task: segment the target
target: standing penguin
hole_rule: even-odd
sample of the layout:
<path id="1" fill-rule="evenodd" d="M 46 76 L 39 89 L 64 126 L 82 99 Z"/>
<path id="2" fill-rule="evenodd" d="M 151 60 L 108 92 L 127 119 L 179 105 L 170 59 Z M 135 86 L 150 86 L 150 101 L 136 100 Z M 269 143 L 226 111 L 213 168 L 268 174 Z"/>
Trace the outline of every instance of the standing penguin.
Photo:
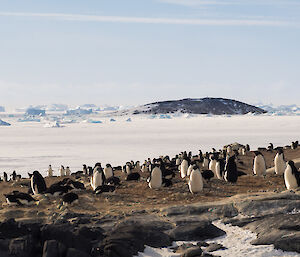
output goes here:
<path id="1" fill-rule="evenodd" d="M 189 161 L 187 157 L 188 156 L 185 156 L 182 161 L 180 165 L 180 170 L 181 178 L 185 178 L 186 177 L 189 165 Z"/>
<path id="2" fill-rule="evenodd" d="M 189 189 L 192 194 L 200 192 L 203 190 L 203 179 L 201 173 L 196 165 L 194 165 L 191 173 L 190 178 L 188 185 L 189 185 Z"/>
<path id="3" fill-rule="evenodd" d="M 59 172 L 60 172 L 60 176 L 65 176 L 65 169 L 63 165 L 61 165 Z"/>
<path id="4" fill-rule="evenodd" d="M 47 189 L 45 181 L 43 177 L 38 171 L 34 171 L 32 176 L 31 177 L 31 187 L 33 194 L 39 194 L 44 193 Z"/>
<path id="5" fill-rule="evenodd" d="M 286 168 L 284 172 L 284 178 L 285 184 L 288 190 L 293 189 L 295 189 L 299 187 L 300 185 L 300 174 L 295 166 L 293 161 L 289 161 Z"/>
<path id="6" fill-rule="evenodd" d="M 112 166 L 110 164 L 106 164 L 106 168 L 105 166 L 104 171 L 105 178 L 107 178 L 107 179 L 113 176 L 114 176 Z"/>
<path id="7" fill-rule="evenodd" d="M 6 182 L 8 182 L 8 176 L 6 172 L 3 172 L 3 180 Z"/>
<path id="8" fill-rule="evenodd" d="M 65 170 L 65 174 L 66 176 L 70 176 L 71 174 L 70 168 L 67 166 Z"/>
<path id="9" fill-rule="evenodd" d="M 277 151 L 277 153 L 274 159 L 275 171 L 276 174 L 279 175 L 283 174 L 286 168 L 286 163 L 284 159 L 284 154 L 282 149 L 280 147 Z"/>
<path id="10" fill-rule="evenodd" d="M 53 175 L 53 170 L 51 166 L 50 164 L 47 172 L 48 177 L 52 177 Z"/>
<path id="11" fill-rule="evenodd" d="M 140 162 L 138 161 L 136 161 L 135 166 L 135 170 L 136 172 L 140 172 L 141 170 Z"/>
<path id="12" fill-rule="evenodd" d="M 260 151 L 255 151 L 254 153 L 255 155 L 253 167 L 253 174 L 259 176 L 265 176 L 266 174 L 266 165 L 265 160 L 263 156 Z"/>
<path id="13" fill-rule="evenodd" d="M 203 160 L 203 164 L 202 165 L 203 169 L 206 169 L 204 170 L 209 169 L 209 160 L 206 156 Z"/>
<path id="14" fill-rule="evenodd" d="M 161 187 L 162 185 L 162 172 L 159 166 L 157 165 L 155 165 L 152 170 L 150 179 L 149 183 L 149 187 L 155 189 L 157 189 Z"/>
<path id="15" fill-rule="evenodd" d="M 216 162 L 215 168 L 216 172 L 216 177 L 221 180 L 223 179 L 223 175 L 225 166 L 225 163 L 223 159 L 218 159 Z"/>
<path id="16" fill-rule="evenodd" d="M 150 171 L 149 170 L 147 164 L 147 163 L 146 159 L 142 165 L 141 170 L 143 173 Z"/>
<path id="17" fill-rule="evenodd" d="M 237 182 L 238 176 L 237 166 L 235 160 L 235 155 L 234 155 L 230 157 L 229 157 L 226 163 L 225 168 L 225 173 L 224 177 L 225 181 L 235 183 Z"/>
<path id="18" fill-rule="evenodd" d="M 103 185 L 105 181 L 105 176 L 103 170 L 101 166 L 96 166 L 94 169 L 93 176 L 91 178 L 91 186 L 94 191 L 96 190 L 96 188 Z"/>
<path id="19" fill-rule="evenodd" d="M 214 173 L 214 177 L 217 177 L 216 172 L 216 166 L 217 162 L 214 156 L 212 155 L 210 158 L 209 166 L 209 170 L 210 170 Z"/>
<path id="20" fill-rule="evenodd" d="M 88 170 L 86 164 L 83 164 L 83 174 L 88 175 Z"/>

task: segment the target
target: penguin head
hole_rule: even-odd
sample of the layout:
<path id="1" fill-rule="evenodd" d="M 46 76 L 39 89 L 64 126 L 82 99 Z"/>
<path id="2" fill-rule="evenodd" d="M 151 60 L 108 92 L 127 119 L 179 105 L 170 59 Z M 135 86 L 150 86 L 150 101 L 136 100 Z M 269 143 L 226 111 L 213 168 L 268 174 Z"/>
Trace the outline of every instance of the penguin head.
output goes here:
<path id="1" fill-rule="evenodd" d="M 111 164 L 106 164 L 106 167 L 109 168 L 111 167 Z"/>
<path id="2" fill-rule="evenodd" d="M 283 149 L 282 148 L 278 148 L 277 151 L 278 154 L 283 154 Z"/>
<path id="3" fill-rule="evenodd" d="M 258 151 L 254 151 L 255 156 L 263 155 L 262 154 L 262 153 Z"/>

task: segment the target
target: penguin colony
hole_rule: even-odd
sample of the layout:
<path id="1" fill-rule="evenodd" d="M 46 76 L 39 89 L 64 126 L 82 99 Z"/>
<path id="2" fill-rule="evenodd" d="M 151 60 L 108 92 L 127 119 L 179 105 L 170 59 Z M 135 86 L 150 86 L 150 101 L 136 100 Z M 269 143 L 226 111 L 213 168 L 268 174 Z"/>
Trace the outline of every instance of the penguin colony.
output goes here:
<path id="1" fill-rule="evenodd" d="M 237 166 L 236 162 L 239 155 L 244 155 L 251 150 L 248 144 L 245 146 L 234 146 L 230 145 L 221 150 L 217 151 L 213 148 L 211 152 L 206 152 L 204 155 L 200 149 L 198 155 L 192 155 L 192 152 L 182 152 L 171 159 L 169 156 L 162 156 L 152 159 L 148 158 L 141 165 L 139 161 L 129 161 L 123 166 L 113 167 L 107 163 L 103 169 L 100 162 L 96 163 L 93 168 L 84 164 L 82 170 L 71 174 L 70 168 L 61 165 L 59 169 L 59 175 L 64 179 L 47 187 L 45 180 L 39 171 L 34 171 L 32 174 L 28 173 L 30 180 L 30 190 L 26 193 L 15 191 L 4 195 L 9 205 L 30 205 L 36 203 L 35 195 L 45 194 L 55 197 L 61 197 L 63 204 L 71 204 L 78 201 L 79 197 L 76 192 L 86 189 L 86 185 L 77 180 L 82 176 L 88 176 L 90 179 L 90 186 L 93 193 L 97 195 L 106 192 L 114 192 L 117 187 L 121 185 L 121 179 L 114 174 L 114 170 L 122 170 L 126 176 L 125 181 L 141 181 L 141 173 L 148 174 L 147 182 L 150 189 L 155 190 L 159 190 L 163 187 L 171 187 L 173 184 L 172 180 L 178 172 L 181 179 L 186 182 L 187 186 L 192 194 L 200 193 L 203 189 L 205 184 L 211 179 L 223 180 L 225 184 L 226 182 L 233 184 L 238 181 L 238 177 L 246 174 L 237 170 Z M 274 173 L 283 177 L 287 189 L 297 189 L 300 185 L 300 174 L 293 161 L 286 161 L 283 149 L 296 149 L 298 146 L 298 140 L 290 146 L 280 147 L 275 148 L 272 143 L 266 148 L 258 148 L 258 150 L 253 152 L 253 176 L 257 176 L 260 179 L 264 179 L 266 175 L 266 162 L 261 150 L 273 151 L 277 151 L 274 161 Z M 18 180 L 22 177 L 14 171 L 10 176 L 10 180 Z M 54 172 L 50 164 L 46 173 L 48 177 L 54 176 Z M 4 171 L 2 181 L 9 181 L 7 173 Z M 70 179 L 70 175 L 75 175 L 75 180 Z"/>

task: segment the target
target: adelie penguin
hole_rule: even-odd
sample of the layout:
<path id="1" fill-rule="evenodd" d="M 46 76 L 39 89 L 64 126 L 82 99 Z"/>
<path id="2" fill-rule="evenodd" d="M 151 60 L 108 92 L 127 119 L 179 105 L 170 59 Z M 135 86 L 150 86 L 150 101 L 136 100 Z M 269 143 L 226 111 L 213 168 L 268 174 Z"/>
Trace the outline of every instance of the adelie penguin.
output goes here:
<path id="1" fill-rule="evenodd" d="M 237 167 L 235 160 L 235 155 L 234 155 L 230 157 L 229 158 L 226 163 L 225 168 L 225 173 L 224 177 L 225 181 L 233 183 L 236 183 L 238 178 L 238 174 Z"/>
<path id="2" fill-rule="evenodd" d="M 5 197 L 8 204 L 13 205 L 30 205 L 34 204 L 37 200 L 36 201 L 33 197 L 28 194 L 22 192 L 16 191 L 11 192 L 13 193 L 8 194 L 4 194 Z"/>
<path id="3" fill-rule="evenodd" d="M 64 166 L 62 164 L 59 170 L 60 176 L 65 176 L 66 175 Z"/>
<path id="4" fill-rule="evenodd" d="M 78 198 L 79 198 L 77 194 L 75 193 L 72 192 L 65 194 L 62 199 L 63 200 L 63 204 L 66 205 L 67 205 L 78 202 Z"/>
<path id="5" fill-rule="evenodd" d="M 280 175 L 282 175 L 284 172 L 286 168 L 286 161 L 284 159 L 284 154 L 282 149 L 278 149 L 277 152 L 277 153 L 274 159 L 275 170 L 275 174 Z"/>
<path id="6" fill-rule="evenodd" d="M 94 172 L 92 177 L 91 178 L 91 186 L 94 191 L 95 191 L 96 188 L 100 186 L 104 185 L 105 180 L 105 176 L 102 168 L 100 167 L 102 166 L 97 166 L 94 168 Z"/>
<path id="7" fill-rule="evenodd" d="M 298 188 L 300 185 L 300 174 L 295 165 L 293 161 L 289 161 L 286 168 L 284 172 L 284 179 L 286 187 L 289 190 Z"/>
<path id="8" fill-rule="evenodd" d="M 103 185 L 98 187 L 94 190 L 95 194 L 100 194 L 104 192 L 114 192 L 115 190 L 115 186 L 111 185 Z"/>
<path id="9" fill-rule="evenodd" d="M 52 185 L 47 189 L 45 193 L 50 194 L 53 196 L 57 196 L 65 194 L 69 191 L 72 190 L 72 187 L 68 185 L 62 185 L 54 184 Z"/>
<path id="10" fill-rule="evenodd" d="M 194 165 L 190 177 L 188 185 L 189 187 L 190 192 L 193 194 L 200 192 L 203 190 L 203 179 L 201 173 L 196 165 Z"/>
<path id="11" fill-rule="evenodd" d="M 149 187 L 153 189 L 157 189 L 161 187 L 162 185 L 162 173 L 160 167 L 157 165 L 156 164 L 153 168 L 152 172 L 151 170 L 151 175 L 149 183 Z"/>
<path id="12" fill-rule="evenodd" d="M 47 187 L 45 181 L 43 177 L 38 171 L 34 171 L 32 176 L 31 177 L 31 187 L 33 194 L 39 194 L 44 193 L 47 189 Z"/>
<path id="13" fill-rule="evenodd" d="M 256 151 L 254 152 L 255 156 L 253 166 L 253 174 L 259 176 L 265 176 L 266 174 L 266 165 L 264 157 L 259 151 Z"/>
<path id="14" fill-rule="evenodd" d="M 126 181 L 134 181 L 135 180 L 136 181 L 140 179 L 140 174 L 138 172 L 135 172 L 128 174 L 126 178 Z"/>
<path id="15" fill-rule="evenodd" d="M 180 170 L 181 178 L 185 178 L 187 176 L 187 172 L 189 167 L 189 160 L 187 156 L 185 154 L 184 156 L 180 166 Z"/>
<path id="16" fill-rule="evenodd" d="M 210 158 L 209 166 L 209 170 L 210 170 L 214 173 L 214 177 L 217 177 L 216 170 L 216 166 L 217 162 L 214 156 L 212 155 Z"/>
<path id="17" fill-rule="evenodd" d="M 114 176 L 112 166 L 110 164 L 106 164 L 106 167 L 104 169 L 104 174 L 106 178 L 107 179 L 113 176 Z"/>
<path id="18" fill-rule="evenodd" d="M 218 159 L 216 162 L 215 170 L 216 172 L 216 177 L 221 180 L 223 179 L 223 176 L 225 167 L 225 163 L 223 159 Z"/>
<path id="19" fill-rule="evenodd" d="M 53 175 L 53 170 L 51 165 L 49 165 L 47 173 L 48 177 L 52 177 Z"/>

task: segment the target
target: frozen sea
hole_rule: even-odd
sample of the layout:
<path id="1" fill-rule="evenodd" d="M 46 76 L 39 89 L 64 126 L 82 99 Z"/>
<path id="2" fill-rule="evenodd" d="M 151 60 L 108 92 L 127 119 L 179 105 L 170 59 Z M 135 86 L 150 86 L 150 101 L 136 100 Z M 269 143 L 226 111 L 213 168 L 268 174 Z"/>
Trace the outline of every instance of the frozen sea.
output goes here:
<path id="1" fill-rule="evenodd" d="M 24 175 L 35 170 L 45 173 L 50 163 L 57 173 L 60 165 L 69 166 L 72 171 L 81 170 L 82 164 L 93 165 L 96 161 L 103 164 L 110 163 L 114 166 L 121 165 L 130 160 L 138 160 L 142 161 L 149 157 L 152 158 L 161 155 L 168 155 L 172 156 L 184 150 L 197 154 L 199 149 L 203 151 L 210 151 L 212 147 L 219 149 L 224 145 L 235 142 L 244 144 L 248 143 L 252 149 L 262 146 L 266 146 L 271 142 L 276 146 L 290 144 L 290 142 L 298 139 L 300 135 L 300 116 L 245 116 L 214 116 L 210 117 L 204 116 L 197 116 L 189 118 L 183 116 L 170 119 L 153 119 L 143 116 L 131 116 L 131 122 L 127 122 L 128 117 L 115 117 L 116 122 L 111 122 L 109 118 L 101 118 L 102 123 L 92 123 L 84 122 L 65 124 L 59 128 L 45 127 L 45 122 L 19 122 L 14 118 L 2 118 L 13 125 L 8 127 L 0 127 L 0 173 L 16 171 Z"/>

